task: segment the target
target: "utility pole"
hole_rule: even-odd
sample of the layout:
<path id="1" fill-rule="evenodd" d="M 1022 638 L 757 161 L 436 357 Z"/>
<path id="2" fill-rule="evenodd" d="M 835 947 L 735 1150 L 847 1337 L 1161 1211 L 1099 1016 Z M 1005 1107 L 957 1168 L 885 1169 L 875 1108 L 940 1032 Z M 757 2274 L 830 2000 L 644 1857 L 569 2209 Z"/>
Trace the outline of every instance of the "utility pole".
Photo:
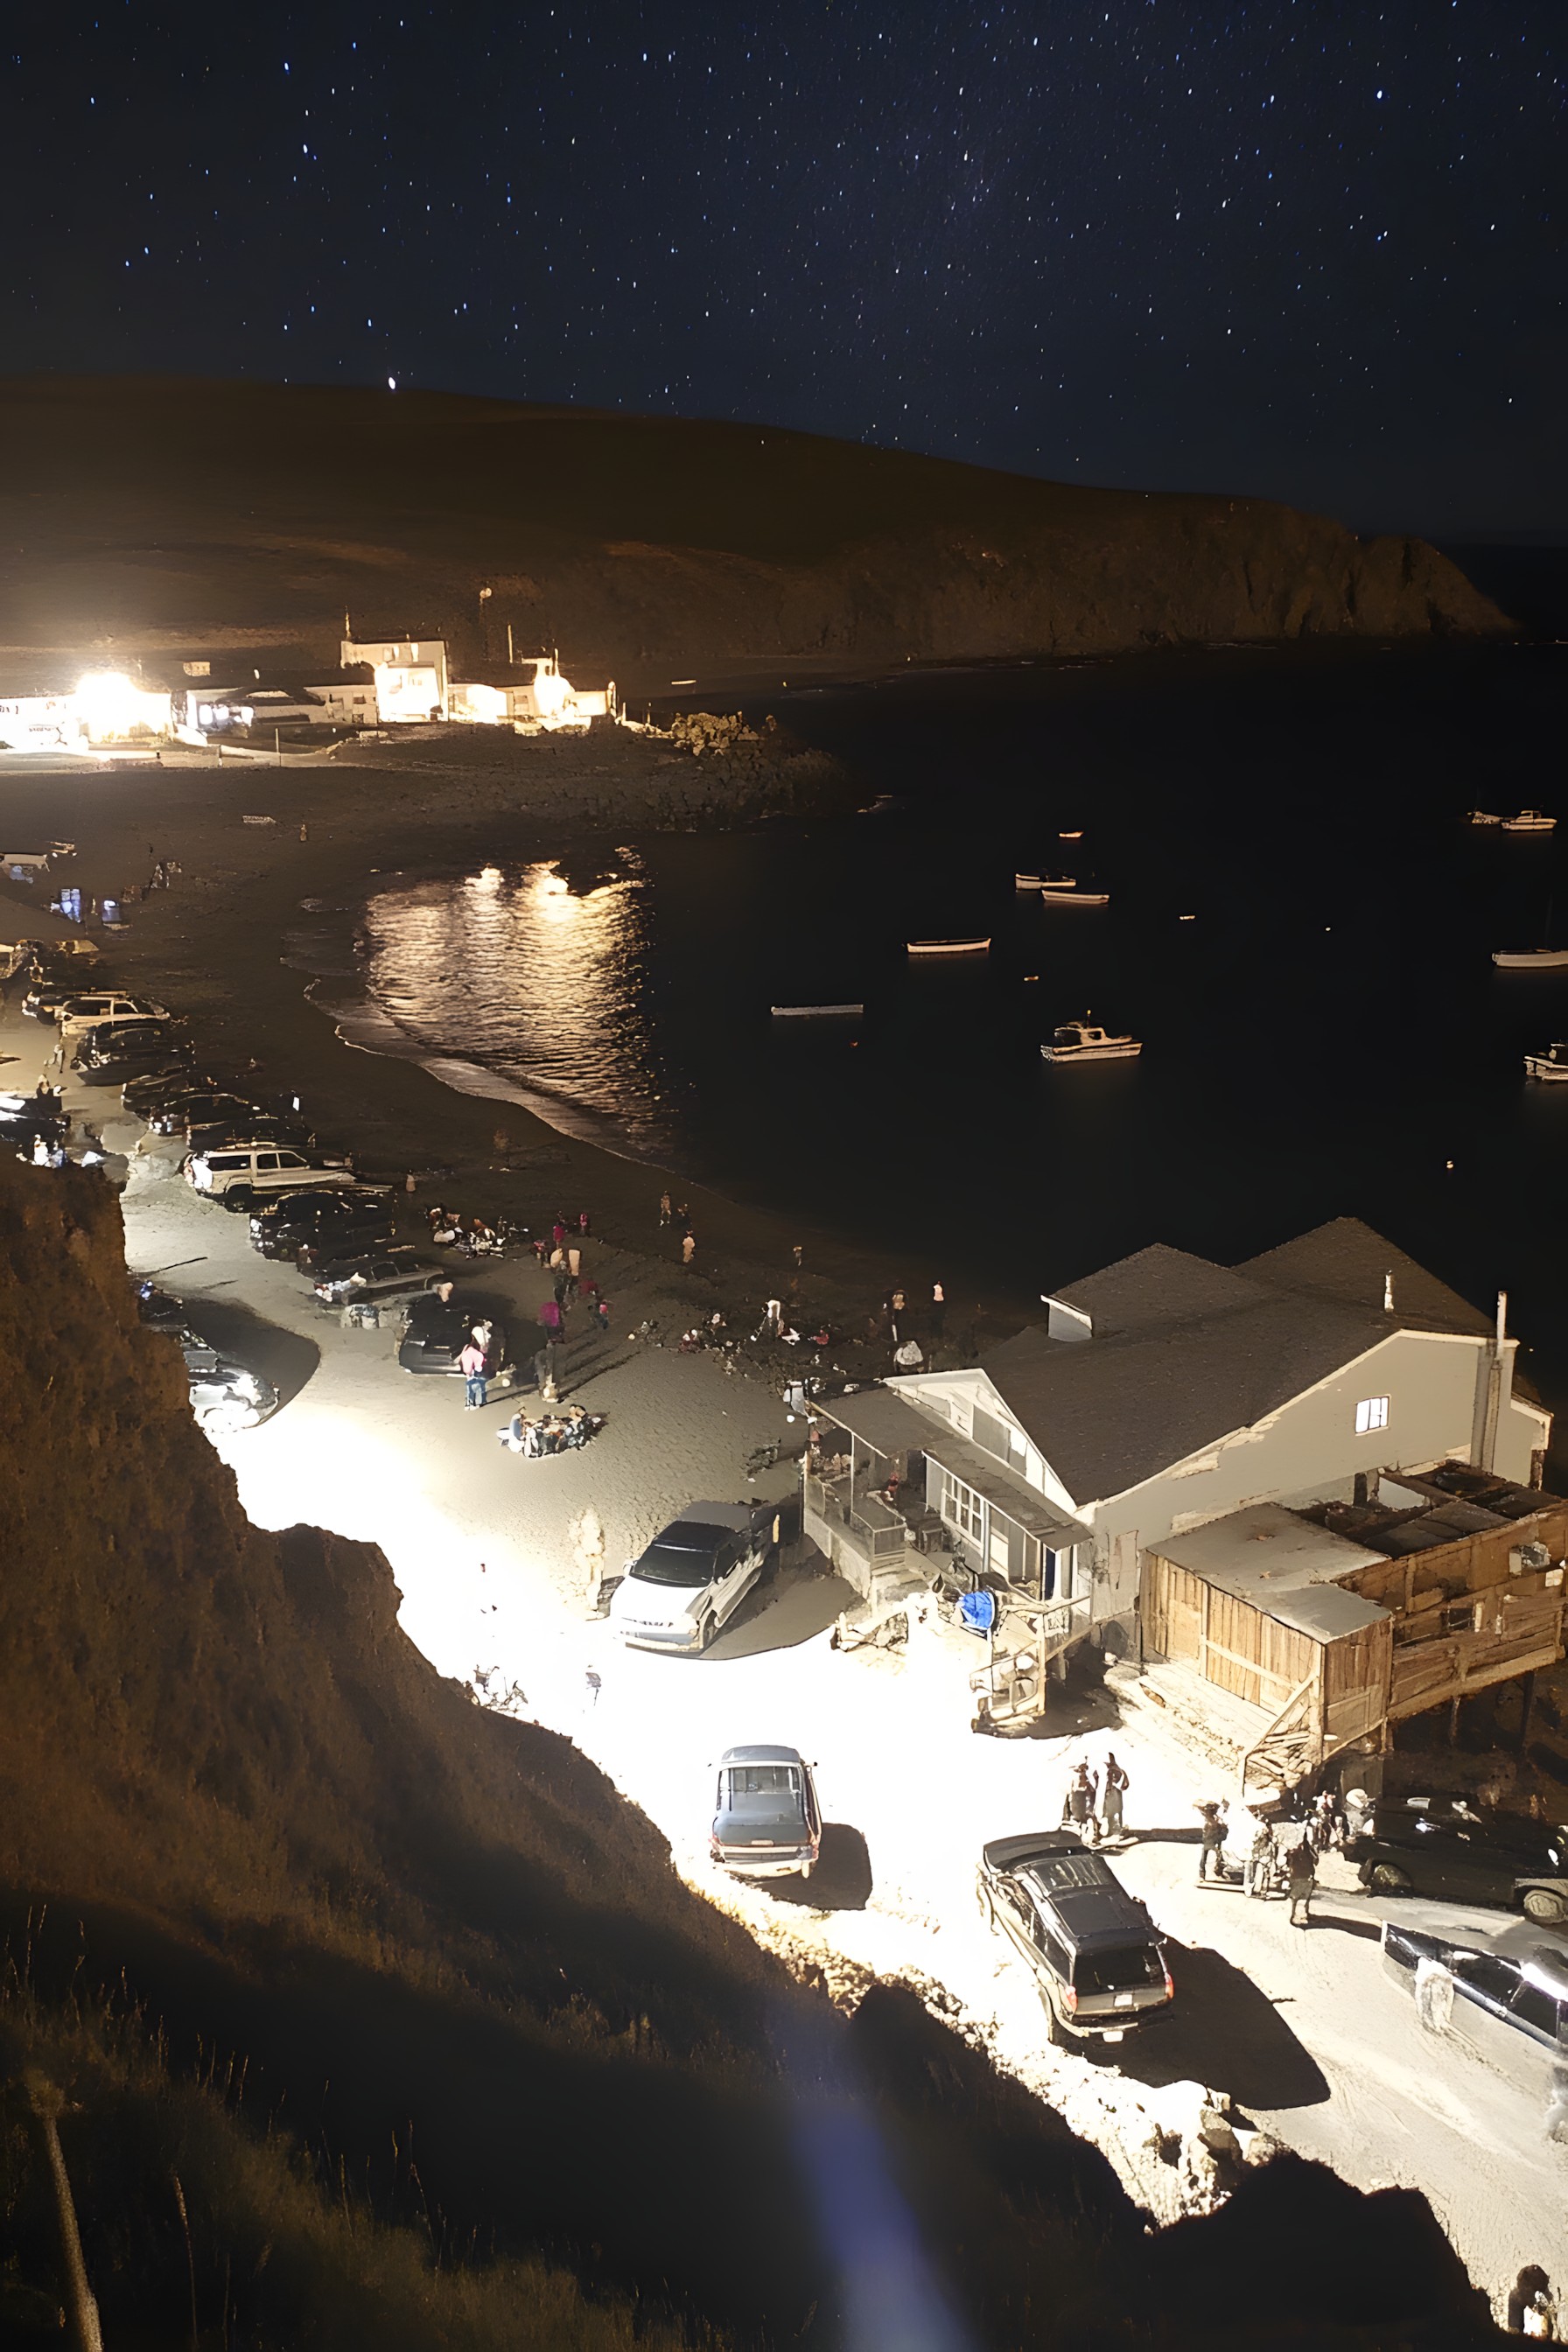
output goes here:
<path id="1" fill-rule="evenodd" d="M 58 2119 L 68 2107 L 62 2093 L 41 2071 L 29 2067 L 16 2079 L 22 2107 L 32 2136 L 48 2172 L 54 2201 L 62 2271 L 65 2284 L 67 2335 L 74 2352 L 103 2352 L 99 2310 L 89 2285 L 73 2199 L 58 2132 Z"/>

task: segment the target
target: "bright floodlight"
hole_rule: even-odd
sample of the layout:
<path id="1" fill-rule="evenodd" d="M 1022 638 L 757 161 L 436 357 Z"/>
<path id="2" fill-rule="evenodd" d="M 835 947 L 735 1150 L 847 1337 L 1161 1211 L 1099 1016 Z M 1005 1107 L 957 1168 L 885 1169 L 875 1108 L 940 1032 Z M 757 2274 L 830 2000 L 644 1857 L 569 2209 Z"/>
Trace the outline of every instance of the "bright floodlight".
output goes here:
<path id="1" fill-rule="evenodd" d="M 72 699 L 78 718 L 94 738 L 113 738 L 130 733 L 141 715 L 142 695 L 131 679 L 120 672 L 86 675 L 79 682 Z"/>

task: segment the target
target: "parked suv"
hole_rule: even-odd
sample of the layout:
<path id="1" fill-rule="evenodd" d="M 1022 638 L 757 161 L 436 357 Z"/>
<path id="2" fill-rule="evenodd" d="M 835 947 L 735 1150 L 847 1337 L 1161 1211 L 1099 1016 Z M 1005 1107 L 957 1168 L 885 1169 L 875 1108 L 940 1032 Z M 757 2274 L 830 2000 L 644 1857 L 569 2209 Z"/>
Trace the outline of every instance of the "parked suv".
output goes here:
<path id="1" fill-rule="evenodd" d="M 185 1166 L 186 1178 L 195 1191 L 233 1209 L 247 1208 L 257 1196 L 314 1187 L 342 1184 L 345 1173 L 343 1162 L 329 1163 L 292 1147 L 266 1143 L 238 1143 L 193 1154 Z"/>
<path id="2" fill-rule="evenodd" d="M 670 1651 L 704 1651 L 766 1570 L 778 1539 L 781 1519 L 776 1507 L 693 1503 L 632 1562 L 611 1597 L 611 1627 L 627 1645 Z"/>
<path id="3" fill-rule="evenodd" d="M 411 1301 L 410 1322 L 398 1348 L 398 1364 L 411 1373 L 463 1378 L 459 1356 L 482 1312 L 477 1300 L 444 1302 L 434 1293 Z M 514 1378 L 509 1356 L 506 1328 L 487 1312 L 481 1318 L 490 1325 L 484 1368 L 489 1383 L 524 1390 L 533 1385 L 531 1374 Z"/>
<path id="4" fill-rule="evenodd" d="M 342 1256 L 307 1274 L 317 1300 L 326 1305 L 342 1306 L 362 1301 L 385 1303 L 420 1296 L 450 1278 L 435 1260 L 409 1246 L 404 1245 Z"/>
<path id="5" fill-rule="evenodd" d="M 1552 1824 L 1483 1807 L 1464 1798 L 1418 1795 L 1378 1802 L 1345 1847 L 1347 1857 L 1359 1865 L 1363 1885 L 1380 1895 L 1412 1894 L 1522 1909 L 1534 1921 L 1568 1922 L 1568 1823 Z"/>
<path id="6" fill-rule="evenodd" d="M 1512 1923 L 1489 1937 L 1467 1928 L 1449 1936 L 1400 1922 L 1384 1921 L 1382 1937 L 1384 1969 L 1414 2000 L 1422 2023 L 1434 2034 L 1452 2041 L 1547 2103 L 1549 2130 L 1554 2137 L 1568 2138 L 1568 1948 L 1560 1937 L 1528 1922 Z"/>
<path id="7" fill-rule="evenodd" d="M 55 1015 L 68 1055 L 84 1032 L 108 1024 L 151 1019 L 168 1020 L 167 1010 L 152 999 L 118 991 L 105 990 L 74 993 L 62 1002 Z"/>
<path id="8" fill-rule="evenodd" d="M 719 1760 L 710 1849 L 713 1861 L 737 1876 L 756 1878 L 793 1875 L 808 1881 L 818 1861 L 823 1824 L 811 1768 L 798 1752 L 785 1746 L 751 1745 L 728 1748 Z"/>
<path id="9" fill-rule="evenodd" d="M 190 1041 L 163 1023 L 141 1018 L 93 1027 L 80 1037 L 71 1066 L 84 1085 L 121 1087 L 137 1075 L 177 1065 L 188 1066 L 195 1055 Z"/>
<path id="10" fill-rule="evenodd" d="M 390 1191 L 345 1184 L 331 1189 L 282 1196 L 253 1213 L 249 1222 L 250 1244 L 264 1257 L 297 1262 L 303 1268 L 316 1260 L 348 1255 L 353 1249 L 395 1238 L 395 1203 Z"/>
<path id="11" fill-rule="evenodd" d="M 1073 1831 L 1064 1829 L 997 1839 L 984 1848 L 976 1883 L 981 1914 L 990 1927 L 1004 1933 L 1034 1975 L 1047 2014 L 1048 2040 L 1055 2043 L 1116 2042 L 1167 2009 L 1173 1997 L 1173 1979 L 1159 1932 L 1142 1903 L 1128 1895 L 1102 1856 L 1085 1848 Z"/>

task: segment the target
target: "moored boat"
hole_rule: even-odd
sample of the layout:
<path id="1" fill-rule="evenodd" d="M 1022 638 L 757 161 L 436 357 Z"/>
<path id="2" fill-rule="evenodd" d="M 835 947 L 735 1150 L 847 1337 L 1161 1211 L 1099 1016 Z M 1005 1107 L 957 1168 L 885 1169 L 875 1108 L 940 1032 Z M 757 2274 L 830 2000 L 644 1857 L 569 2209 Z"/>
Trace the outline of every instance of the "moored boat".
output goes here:
<path id="1" fill-rule="evenodd" d="M 1557 819 L 1532 808 L 1525 808 L 1515 816 L 1501 820 L 1501 829 L 1511 833 L 1529 834 L 1545 833 L 1554 829 Z"/>
<path id="2" fill-rule="evenodd" d="M 1132 1058 L 1142 1054 L 1142 1042 L 1127 1035 L 1112 1034 L 1086 1016 L 1083 1020 L 1070 1020 L 1058 1024 L 1050 1042 L 1041 1045 L 1041 1055 L 1047 1062 L 1057 1064 L 1080 1061 Z"/>
<path id="3" fill-rule="evenodd" d="M 1473 809 L 1468 813 L 1467 822 L 1475 826 L 1491 826 L 1500 825 L 1502 821 L 1499 814 L 1487 812 L 1479 809 Z"/>
<path id="4" fill-rule="evenodd" d="M 1528 1054 L 1523 1057 L 1526 1075 L 1540 1081 L 1568 1083 L 1568 1042 L 1552 1042 L 1545 1054 Z"/>
<path id="5" fill-rule="evenodd" d="M 858 1016 L 864 1013 L 864 1003 L 849 1003 L 794 1005 L 774 1004 L 770 1009 L 773 1016 L 778 1018 L 801 1018 Z"/>
<path id="6" fill-rule="evenodd" d="M 1042 899 L 1062 904 L 1070 903 L 1087 906 L 1104 906 L 1109 904 L 1110 893 L 1084 887 L 1072 877 L 1043 877 L 1039 887 Z"/>
<path id="7" fill-rule="evenodd" d="M 991 939 L 988 935 L 984 937 L 921 940 L 907 942 L 907 953 L 911 956 L 963 955 L 989 952 Z"/>
<path id="8" fill-rule="evenodd" d="M 1075 841 L 1083 839 L 1083 828 L 1064 830 L 1058 832 L 1058 838 L 1064 841 Z"/>
<path id="9" fill-rule="evenodd" d="M 1536 949 L 1494 951 L 1491 961 L 1500 968 L 1520 970 L 1549 970 L 1568 968 L 1568 947 L 1557 948 L 1543 946 Z"/>

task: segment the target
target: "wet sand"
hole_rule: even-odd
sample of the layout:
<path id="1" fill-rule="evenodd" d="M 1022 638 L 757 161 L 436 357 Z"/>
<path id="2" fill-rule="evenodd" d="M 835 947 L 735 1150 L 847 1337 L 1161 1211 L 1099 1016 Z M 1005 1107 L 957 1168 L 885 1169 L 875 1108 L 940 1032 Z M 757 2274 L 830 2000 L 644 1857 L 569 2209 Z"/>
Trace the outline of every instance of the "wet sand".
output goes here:
<path id="1" fill-rule="evenodd" d="M 734 1329 L 752 1328 L 769 1294 L 788 1297 L 801 1329 L 827 1316 L 837 1331 L 863 1338 L 888 1289 L 900 1284 L 918 1303 L 942 1268 L 935 1234 L 930 1267 L 879 1256 L 842 1235 L 728 1200 L 670 1171 L 560 1132 L 519 1103 L 459 1093 L 415 1062 L 364 1051 L 343 1040 L 311 992 L 335 1002 L 356 988 L 351 978 L 321 981 L 284 961 L 290 934 L 318 912 L 355 909 L 379 877 L 550 856 L 664 825 L 688 829 L 757 821 L 766 807 L 853 806 L 853 788 L 820 757 L 766 751 L 737 763 L 675 757 L 660 738 L 616 730 L 530 740 L 490 730 L 419 730 L 332 758 L 281 766 L 165 751 L 163 761 L 43 773 L 30 763 L 4 761 L 0 824 L 10 846 L 71 839 L 78 855 L 55 876 L 96 898 L 143 889 L 159 860 L 178 862 L 167 887 L 124 904 L 127 929 L 100 939 L 106 969 L 190 1018 L 202 1060 L 249 1076 L 258 1091 L 296 1093 L 323 1139 L 350 1146 L 365 1174 L 399 1180 L 413 1172 L 418 1194 L 532 1227 L 587 1207 L 597 1234 L 669 1265 L 695 1318 L 721 1307 Z M 65 929 L 41 913 L 49 887 L 0 882 L 0 937 Z M 691 1275 L 680 1270 L 680 1226 L 659 1227 L 659 1192 L 689 1206 L 699 1253 Z M 1026 1300 L 988 1297 L 981 1328 L 997 1336 L 1025 1318 Z M 860 1378 L 889 1368 L 884 1348 L 867 1343 L 838 1358 Z M 971 1339 L 971 1301 L 949 1307 L 948 1350 Z"/>

